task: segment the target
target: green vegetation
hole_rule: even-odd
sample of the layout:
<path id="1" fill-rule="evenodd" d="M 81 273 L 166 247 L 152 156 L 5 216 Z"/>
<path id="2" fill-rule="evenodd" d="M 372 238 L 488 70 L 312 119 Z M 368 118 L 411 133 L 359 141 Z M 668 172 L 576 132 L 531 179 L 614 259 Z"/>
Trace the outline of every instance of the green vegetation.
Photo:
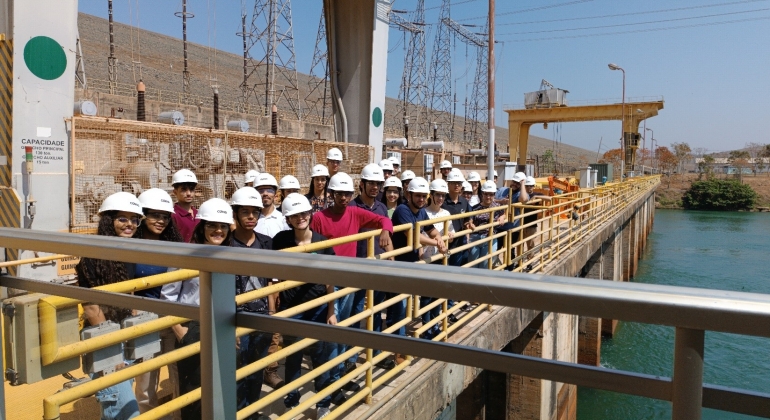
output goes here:
<path id="1" fill-rule="evenodd" d="M 702 181 L 695 181 L 682 197 L 682 203 L 684 207 L 688 209 L 709 210 L 741 210 L 753 208 L 758 198 L 758 194 L 748 185 L 732 180 L 709 179 Z"/>

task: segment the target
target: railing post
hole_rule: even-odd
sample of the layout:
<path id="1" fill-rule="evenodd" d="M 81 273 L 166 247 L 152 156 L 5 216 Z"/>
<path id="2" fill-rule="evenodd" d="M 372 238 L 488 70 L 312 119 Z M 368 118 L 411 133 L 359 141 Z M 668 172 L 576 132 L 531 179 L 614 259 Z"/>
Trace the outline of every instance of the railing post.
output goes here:
<path id="1" fill-rule="evenodd" d="M 677 326 L 675 336 L 674 368 L 672 390 L 672 420 L 692 420 L 701 418 L 703 379 L 704 331 L 678 327 Z"/>
<path id="2" fill-rule="evenodd" d="M 366 352 L 366 359 L 369 364 L 366 374 L 365 383 L 369 391 L 365 399 L 366 404 L 372 404 L 373 386 L 372 387 L 373 376 L 373 349 L 367 347 Z M 366 290 L 366 310 L 371 310 L 374 305 L 374 290 Z M 373 331 L 374 325 L 374 316 L 380 316 L 379 312 L 375 314 L 373 313 L 368 316 L 366 320 L 366 329 L 369 331 Z"/>
<path id="3" fill-rule="evenodd" d="M 236 416 L 236 402 L 235 311 L 235 290 L 233 286 L 234 276 L 225 274 L 205 272 L 199 272 L 200 291 L 201 399 L 203 418 L 213 419 L 234 420 Z"/>

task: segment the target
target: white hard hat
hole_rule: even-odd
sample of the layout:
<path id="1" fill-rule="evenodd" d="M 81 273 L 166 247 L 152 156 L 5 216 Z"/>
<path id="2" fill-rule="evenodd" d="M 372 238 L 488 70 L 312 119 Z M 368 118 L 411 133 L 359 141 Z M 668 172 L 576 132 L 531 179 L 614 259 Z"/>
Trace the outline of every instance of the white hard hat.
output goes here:
<path id="1" fill-rule="evenodd" d="M 448 186 L 446 182 L 444 180 L 440 179 L 436 179 L 436 180 L 431 181 L 429 185 L 429 190 L 432 191 L 446 193 L 448 194 Z"/>
<path id="2" fill-rule="evenodd" d="M 371 181 L 384 182 L 383 169 L 378 165 L 373 163 L 365 166 L 361 173 L 361 179 L 364 180 Z"/>
<path id="3" fill-rule="evenodd" d="M 462 183 L 463 187 L 463 192 L 473 192 L 473 188 L 470 182 L 466 181 Z"/>
<path id="4" fill-rule="evenodd" d="M 325 165 L 321 164 L 317 164 L 312 168 L 311 177 L 312 178 L 322 176 L 329 177 L 329 173 L 328 169 Z"/>
<path id="5" fill-rule="evenodd" d="M 287 175 L 280 179 L 279 188 L 282 190 L 287 189 L 301 189 L 301 186 L 297 178 L 291 175 Z"/>
<path id="6" fill-rule="evenodd" d="M 395 156 L 391 156 L 387 159 L 389 160 L 394 164 L 392 165 L 396 165 L 400 166 L 400 158 L 399 158 Z"/>
<path id="7" fill-rule="evenodd" d="M 440 169 L 444 169 L 447 168 L 451 169 L 452 168 L 452 164 L 450 161 L 446 160 L 443 160 L 440 165 Z"/>
<path id="8" fill-rule="evenodd" d="M 400 178 L 401 180 L 402 181 L 414 179 L 416 175 L 415 174 L 414 172 L 410 170 L 407 170 L 402 173 Z"/>
<path id="9" fill-rule="evenodd" d="M 250 187 L 242 187 L 234 192 L 231 197 L 230 206 L 249 206 L 254 207 L 263 208 L 262 200 L 258 192 L 254 188 Z"/>
<path id="10" fill-rule="evenodd" d="M 257 178 L 254 187 L 256 188 L 264 186 L 272 186 L 276 188 L 279 186 L 275 178 L 271 174 L 267 173 L 261 173 Z"/>
<path id="11" fill-rule="evenodd" d="M 390 160 L 386 159 L 387 160 L 382 160 L 379 164 L 379 165 L 382 169 L 383 170 L 387 170 L 394 171 L 393 164 Z"/>
<path id="12" fill-rule="evenodd" d="M 493 170 L 494 177 L 498 177 L 498 172 L 495 170 Z"/>
<path id="13" fill-rule="evenodd" d="M 534 177 L 528 176 L 527 175 L 524 185 L 527 186 L 534 186 L 536 185 L 536 181 Z"/>
<path id="14" fill-rule="evenodd" d="M 231 206 L 224 200 L 217 198 L 212 198 L 201 204 L 197 214 L 196 219 L 210 222 L 225 223 L 229 225 L 233 224 L 234 222 Z"/>
<path id="15" fill-rule="evenodd" d="M 298 193 L 292 193 L 285 198 L 282 203 L 282 212 L 284 217 L 288 217 L 299 213 L 312 211 L 312 207 L 308 199 L 304 196 Z"/>
<path id="16" fill-rule="evenodd" d="M 472 182 L 472 181 L 479 182 L 481 181 L 480 173 L 473 171 L 468 174 L 467 181 Z"/>
<path id="17" fill-rule="evenodd" d="M 169 212 L 170 213 L 174 213 L 174 207 L 173 202 L 169 194 L 164 190 L 157 188 L 153 188 L 146 190 L 139 195 L 138 199 L 142 207 L 149 209 Z"/>
<path id="18" fill-rule="evenodd" d="M 486 181 L 482 184 L 481 188 L 481 192 L 490 193 L 488 192 L 495 193 L 497 190 L 497 185 L 493 182 L 495 181 Z"/>
<path id="19" fill-rule="evenodd" d="M 258 177 L 259 176 L 259 172 L 255 170 L 251 170 L 247 171 L 245 175 L 245 183 L 254 183 Z"/>
<path id="20" fill-rule="evenodd" d="M 328 189 L 334 191 L 350 192 L 354 192 L 354 184 L 352 178 L 347 174 L 343 172 L 339 172 L 330 178 Z"/>
<path id="21" fill-rule="evenodd" d="M 518 173 L 515 173 L 512 179 L 512 181 L 517 182 L 522 182 L 526 180 L 526 176 L 525 174 L 521 172 L 516 172 Z"/>
<path id="22" fill-rule="evenodd" d="M 387 189 L 389 187 L 396 187 L 400 189 L 402 189 L 402 183 L 395 177 L 390 177 L 385 181 L 383 189 Z"/>
<path id="23" fill-rule="evenodd" d="M 447 182 L 462 182 L 466 181 L 462 173 L 459 169 L 455 170 L 453 169 L 447 176 Z"/>
<path id="24" fill-rule="evenodd" d="M 333 148 L 328 151 L 326 156 L 327 160 L 331 160 L 342 161 L 343 159 L 343 155 L 339 148 Z"/>
<path id="25" fill-rule="evenodd" d="M 143 215 L 142 205 L 140 203 L 139 199 L 133 194 L 126 192 L 118 192 L 109 196 L 103 201 L 101 206 L 98 211 L 99 214 L 109 211 L 121 211 L 133 213 L 139 215 Z"/>
<path id="26" fill-rule="evenodd" d="M 197 184 L 198 182 L 197 178 L 194 173 L 190 170 L 186 169 L 182 169 L 173 174 L 172 179 L 172 186 L 177 184 L 184 183 L 192 183 Z"/>
<path id="27" fill-rule="evenodd" d="M 417 193 L 424 193 L 429 194 L 430 192 L 429 184 L 425 178 L 421 177 L 415 177 L 409 184 L 408 188 L 408 192 Z"/>

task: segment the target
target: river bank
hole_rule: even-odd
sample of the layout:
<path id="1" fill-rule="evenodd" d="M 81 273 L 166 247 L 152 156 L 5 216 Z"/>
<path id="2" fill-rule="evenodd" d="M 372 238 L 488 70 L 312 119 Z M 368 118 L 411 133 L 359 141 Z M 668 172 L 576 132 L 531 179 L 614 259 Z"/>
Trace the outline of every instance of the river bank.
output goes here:
<path id="1" fill-rule="evenodd" d="M 699 179 L 698 174 L 677 174 L 670 176 L 663 176 L 661 182 L 656 191 L 656 208 L 667 209 L 683 209 L 682 202 L 682 197 L 686 191 L 690 188 L 691 183 Z M 770 174 L 763 174 L 755 176 L 751 175 L 743 176 L 743 183 L 749 185 L 759 196 L 755 208 L 751 211 L 770 211 Z M 733 179 L 734 175 L 717 175 L 717 179 Z"/>

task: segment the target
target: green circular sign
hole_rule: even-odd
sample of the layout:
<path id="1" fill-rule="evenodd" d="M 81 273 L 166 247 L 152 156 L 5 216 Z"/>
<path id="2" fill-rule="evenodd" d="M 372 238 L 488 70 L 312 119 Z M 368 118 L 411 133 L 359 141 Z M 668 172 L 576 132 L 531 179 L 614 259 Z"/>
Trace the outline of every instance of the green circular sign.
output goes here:
<path id="1" fill-rule="evenodd" d="M 375 107 L 375 108 L 372 113 L 372 121 L 374 125 L 374 126 L 378 128 L 382 123 L 383 115 L 382 111 L 379 107 Z"/>
<path id="2" fill-rule="evenodd" d="M 34 75 L 44 80 L 54 80 L 58 78 L 65 72 L 67 65 L 67 58 L 61 45 L 52 38 L 44 36 L 38 36 L 29 40 L 24 47 L 24 60 L 27 67 Z"/>

